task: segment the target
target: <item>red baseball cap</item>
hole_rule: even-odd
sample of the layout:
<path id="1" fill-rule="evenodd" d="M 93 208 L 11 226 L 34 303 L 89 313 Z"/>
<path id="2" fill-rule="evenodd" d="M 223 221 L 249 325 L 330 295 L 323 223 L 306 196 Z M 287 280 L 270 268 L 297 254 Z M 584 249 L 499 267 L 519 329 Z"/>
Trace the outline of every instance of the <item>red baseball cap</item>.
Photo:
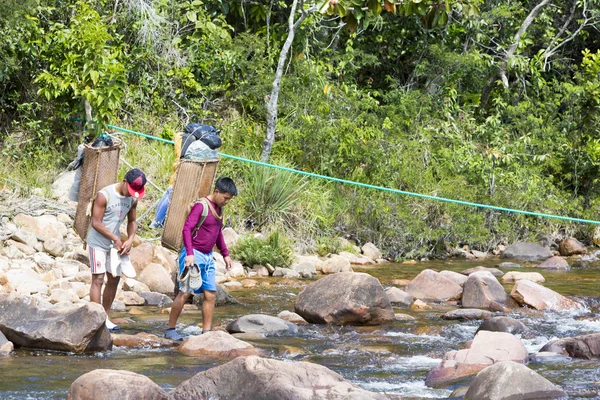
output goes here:
<path id="1" fill-rule="evenodd" d="M 128 190 L 131 196 L 136 199 L 140 199 L 144 196 L 145 192 L 146 176 L 140 169 L 134 168 L 127 172 L 124 179 L 125 179 L 128 185 Z"/>

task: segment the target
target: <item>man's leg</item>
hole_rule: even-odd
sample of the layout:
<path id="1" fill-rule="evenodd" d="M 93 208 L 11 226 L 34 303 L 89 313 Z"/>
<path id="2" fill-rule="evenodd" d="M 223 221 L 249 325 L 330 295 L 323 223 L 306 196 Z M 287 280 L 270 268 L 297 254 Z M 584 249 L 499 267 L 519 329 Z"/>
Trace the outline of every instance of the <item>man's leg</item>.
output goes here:
<path id="1" fill-rule="evenodd" d="M 216 293 L 215 291 L 203 290 L 204 296 L 202 307 L 202 326 L 203 332 L 212 330 L 212 322 L 214 310 Z"/>
<path id="2" fill-rule="evenodd" d="M 113 277 L 111 273 L 107 273 L 107 283 L 103 292 L 102 300 L 102 304 L 108 316 L 108 314 L 113 302 L 116 295 L 118 284 L 120 280 L 120 277 Z"/>
<path id="3" fill-rule="evenodd" d="M 105 272 L 100 274 L 92 274 L 92 280 L 90 290 L 90 301 L 96 303 L 101 304 L 101 291 L 104 280 Z"/>
<path id="4" fill-rule="evenodd" d="M 184 305 L 187 301 L 191 293 L 185 293 L 180 291 L 174 300 L 171 306 L 171 310 L 169 316 L 169 321 L 168 328 L 173 330 L 176 326 L 176 323 L 180 315 Z"/>

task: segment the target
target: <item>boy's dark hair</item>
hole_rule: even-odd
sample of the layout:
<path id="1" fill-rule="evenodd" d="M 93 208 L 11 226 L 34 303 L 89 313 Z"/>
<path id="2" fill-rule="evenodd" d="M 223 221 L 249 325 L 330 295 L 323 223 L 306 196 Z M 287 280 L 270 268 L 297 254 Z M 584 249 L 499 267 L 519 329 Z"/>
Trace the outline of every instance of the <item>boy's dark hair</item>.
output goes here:
<path id="1" fill-rule="evenodd" d="M 225 193 L 229 193 L 236 197 L 237 194 L 237 190 L 236 186 L 234 182 L 231 178 L 227 177 L 222 177 L 218 179 L 217 180 L 215 184 L 215 190 L 219 190 L 221 192 Z"/>

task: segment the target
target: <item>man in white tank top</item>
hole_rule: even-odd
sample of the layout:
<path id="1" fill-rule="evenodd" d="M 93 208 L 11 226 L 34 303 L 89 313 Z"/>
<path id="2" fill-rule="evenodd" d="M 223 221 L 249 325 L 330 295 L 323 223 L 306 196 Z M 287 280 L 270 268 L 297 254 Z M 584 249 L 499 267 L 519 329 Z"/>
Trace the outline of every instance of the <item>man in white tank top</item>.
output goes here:
<path id="1" fill-rule="evenodd" d="M 128 171 L 123 180 L 119 183 L 107 186 L 99 191 L 94 201 L 91 222 L 86 240 L 89 250 L 92 279 L 90 291 L 90 300 L 103 305 L 107 315 L 114 300 L 121 273 L 115 266 L 111 266 L 110 250 L 114 246 L 121 256 L 128 255 L 131 249 L 137 227 L 136 218 L 137 201 L 143 197 L 146 180 L 145 174 L 139 169 L 133 169 Z M 127 240 L 122 243 L 120 237 L 120 226 L 127 216 Z M 111 331 L 119 328 L 107 319 L 106 326 Z M 107 283 L 101 297 L 101 291 L 106 274 Z"/>

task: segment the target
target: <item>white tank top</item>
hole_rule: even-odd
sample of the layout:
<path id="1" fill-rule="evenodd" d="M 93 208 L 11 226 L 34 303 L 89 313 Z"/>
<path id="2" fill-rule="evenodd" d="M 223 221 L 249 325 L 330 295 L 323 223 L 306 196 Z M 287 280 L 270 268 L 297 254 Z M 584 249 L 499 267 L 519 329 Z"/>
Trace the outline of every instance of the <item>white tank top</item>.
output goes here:
<path id="1" fill-rule="evenodd" d="M 120 195 L 116 190 L 117 184 L 113 184 L 101 189 L 98 193 L 103 195 L 107 201 L 106 208 L 101 222 L 116 236 L 120 236 L 120 226 L 135 202 L 134 198 Z M 86 241 L 89 246 L 109 251 L 112 244 L 112 241 L 99 233 L 90 224 Z"/>

